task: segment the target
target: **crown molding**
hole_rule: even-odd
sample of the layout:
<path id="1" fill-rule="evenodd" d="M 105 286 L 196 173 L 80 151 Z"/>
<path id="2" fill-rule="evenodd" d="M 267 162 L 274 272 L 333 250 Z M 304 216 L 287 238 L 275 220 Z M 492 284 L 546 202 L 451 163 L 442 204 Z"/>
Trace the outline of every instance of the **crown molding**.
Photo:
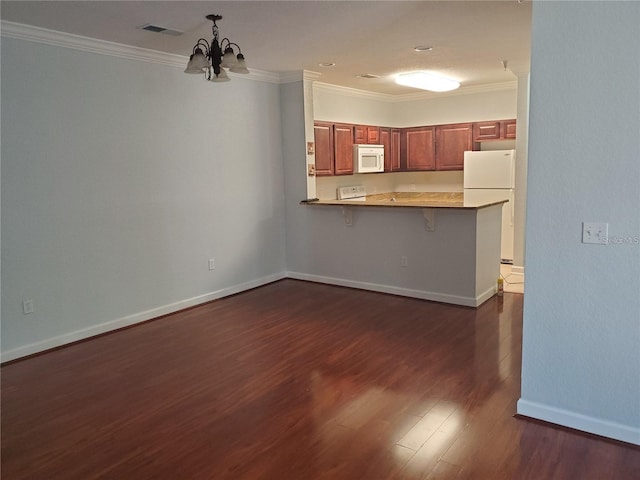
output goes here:
<path id="1" fill-rule="evenodd" d="M 91 38 L 13 22 L 1 21 L 1 36 L 35 42 L 53 46 L 57 46 L 95 53 L 178 67 L 185 65 L 188 60 L 187 56 L 178 55 L 111 42 Z"/>
<path id="2" fill-rule="evenodd" d="M 175 54 L 121 44 L 38 27 L 1 20 L 0 25 L 0 36 L 17 39 L 88 52 L 128 59 L 154 63 L 183 69 L 189 58 L 188 56 Z M 280 83 L 280 76 L 269 72 L 257 70 L 250 70 L 250 75 L 227 72 L 230 77 L 244 78 L 271 83 Z"/>

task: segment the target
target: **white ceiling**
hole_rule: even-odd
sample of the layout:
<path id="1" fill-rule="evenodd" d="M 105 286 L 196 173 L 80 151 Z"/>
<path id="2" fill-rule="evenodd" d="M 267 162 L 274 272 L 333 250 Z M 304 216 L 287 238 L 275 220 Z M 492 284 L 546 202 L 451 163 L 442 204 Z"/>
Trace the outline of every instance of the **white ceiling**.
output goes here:
<path id="1" fill-rule="evenodd" d="M 188 56 L 198 38 L 211 39 L 211 22 L 204 17 L 208 14 L 219 14 L 224 17 L 218 24 L 221 35 L 240 45 L 250 69 L 276 73 L 306 70 L 321 73 L 321 82 L 391 95 L 418 93 L 414 89 L 397 85 L 392 80 L 397 73 L 415 70 L 435 71 L 458 80 L 465 87 L 515 81 L 514 72 L 527 72 L 529 67 L 531 5 L 529 1 L 506 0 L 500 1 L 217 1 L 6 1 L 2 0 L 0 14 L 3 20 L 129 45 Z M 177 37 L 139 30 L 147 23 L 185 32 Z M 418 45 L 433 46 L 433 51 L 417 53 L 412 48 Z M 378 75 L 378 79 L 363 79 L 356 76 L 364 73 Z M 318 65 L 324 62 L 334 62 L 336 67 L 324 68 Z M 508 70 L 504 69 L 502 60 L 508 61 Z"/>

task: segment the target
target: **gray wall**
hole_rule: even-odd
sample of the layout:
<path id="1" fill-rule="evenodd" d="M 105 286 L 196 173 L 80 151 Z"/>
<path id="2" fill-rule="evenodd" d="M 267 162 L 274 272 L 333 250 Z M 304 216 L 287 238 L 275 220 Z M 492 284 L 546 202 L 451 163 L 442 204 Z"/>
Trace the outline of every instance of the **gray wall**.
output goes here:
<path id="1" fill-rule="evenodd" d="M 640 444 L 640 28 L 640 2 L 536 2 L 533 6 L 533 26 L 526 250 L 526 271 L 522 389 L 517 411 L 531 416 Z M 609 222 L 609 245 L 581 244 L 582 221 Z"/>
<path id="2" fill-rule="evenodd" d="M 135 322 L 281 277 L 285 269 L 284 179 L 283 174 L 279 85 L 236 77 L 226 84 L 209 84 L 198 76 L 187 76 L 177 68 L 2 37 L 2 348 L 4 360 Z M 34 299 L 35 313 L 26 316 L 22 313 L 22 299 Z M 216 259 L 216 270 L 208 271 L 208 258 Z"/>

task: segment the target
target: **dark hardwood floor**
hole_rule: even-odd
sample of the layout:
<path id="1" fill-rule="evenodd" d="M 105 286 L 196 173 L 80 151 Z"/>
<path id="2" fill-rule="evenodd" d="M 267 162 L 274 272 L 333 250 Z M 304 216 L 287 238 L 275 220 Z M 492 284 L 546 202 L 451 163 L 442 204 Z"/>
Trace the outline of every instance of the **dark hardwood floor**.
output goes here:
<path id="1" fill-rule="evenodd" d="M 631 446 L 513 416 L 520 388 L 522 295 L 505 293 L 503 299 L 493 298 L 476 310 L 375 293 L 290 280 L 283 281 L 2 367 L 2 479 L 23 479 L 404 479 L 640 479 L 640 449 Z"/>

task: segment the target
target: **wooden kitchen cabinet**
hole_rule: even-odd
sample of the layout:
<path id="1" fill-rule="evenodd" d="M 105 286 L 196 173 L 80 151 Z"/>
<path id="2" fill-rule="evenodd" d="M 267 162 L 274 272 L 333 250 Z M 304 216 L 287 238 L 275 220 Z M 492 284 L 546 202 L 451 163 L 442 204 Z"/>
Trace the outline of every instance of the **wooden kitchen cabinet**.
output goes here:
<path id="1" fill-rule="evenodd" d="M 374 144 L 379 145 L 380 143 L 379 132 L 379 128 L 377 127 L 367 127 L 367 143 L 370 144 Z"/>
<path id="2" fill-rule="evenodd" d="M 435 144 L 436 140 L 435 135 L 436 128 L 432 126 L 428 127 L 422 127 L 406 128 L 401 130 L 401 154 L 402 170 L 410 171 L 423 170 L 435 170 L 436 166 L 435 155 Z"/>
<path id="3" fill-rule="evenodd" d="M 387 172 L 399 171 L 401 167 L 400 166 L 400 129 L 384 127 L 380 127 L 380 142 L 384 147 L 385 159 L 384 164 L 384 171 Z"/>
<path id="4" fill-rule="evenodd" d="M 384 172 L 405 171 L 462 170 L 464 166 L 464 150 L 479 150 L 479 141 L 516 139 L 516 119 L 403 128 L 396 128 L 342 123 L 314 122 L 316 150 L 315 157 L 317 176 L 343 175 L 353 175 L 353 144 L 380 144 L 384 146 L 385 156 Z"/>
<path id="5" fill-rule="evenodd" d="M 389 168 L 391 160 L 391 129 L 386 127 L 380 127 L 380 144 L 384 146 L 385 164 L 384 168 L 385 172 L 390 171 Z"/>
<path id="6" fill-rule="evenodd" d="M 353 126 L 346 124 L 335 124 L 323 122 L 314 122 L 315 160 L 316 176 L 347 175 L 353 173 Z"/>
<path id="7" fill-rule="evenodd" d="M 401 140 L 400 129 L 391 128 L 391 158 L 390 171 L 399 171 L 401 168 Z"/>
<path id="8" fill-rule="evenodd" d="M 505 120 L 501 122 L 501 128 L 505 139 L 516 139 L 516 131 L 517 123 L 515 119 L 510 120 Z"/>
<path id="9" fill-rule="evenodd" d="M 381 144 L 380 133 L 380 127 L 375 126 L 355 125 L 354 128 L 354 144 Z"/>
<path id="10" fill-rule="evenodd" d="M 329 176 L 334 174 L 334 150 L 333 127 L 333 123 L 315 122 L 314 127 L 315 155 L 315 168 L 317 176 Z"/>
<path id="11" fill-rule="evenodd" d="M 353 126 L 346 124 L 334 124 L 333 139 L 334 137 L 334 175 L 342 175 L 353 174 L 353 134 Z"/>
<path id="12" fill-rule="evenodd" d="M 473 125 L 473 133 L 474 141 L 476 142 L 492 140 L 516 139 L 516 119 L 510 119 L 508 120 L 489 121 L 481 122 L 475 122 Z"/>
<path id="13" fill-rule="evenodd" d="M 464 151 L 474 150 L 473 127 L 473 123 L 458 124 L 442 125 L 436 127 L 436 147 L 435 166 L 436 170 L 462 170 L 464 166 Z"/>

